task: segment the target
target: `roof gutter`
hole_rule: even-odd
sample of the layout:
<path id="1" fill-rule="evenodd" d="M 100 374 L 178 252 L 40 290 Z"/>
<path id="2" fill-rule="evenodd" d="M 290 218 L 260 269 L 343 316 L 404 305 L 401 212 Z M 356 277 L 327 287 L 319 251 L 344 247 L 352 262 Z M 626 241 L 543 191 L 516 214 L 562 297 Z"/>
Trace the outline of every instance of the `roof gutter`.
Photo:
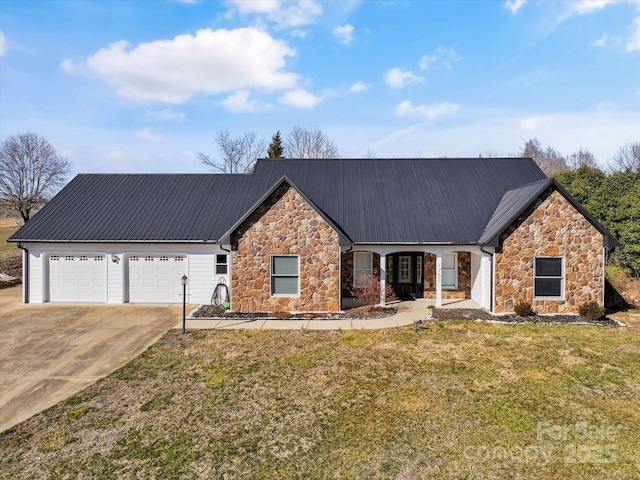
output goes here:
<path id="1" fill-rule="evenodd" d="M 39 243 L 142 243 L 154 243 L 177 244 L 187 243 L 190 244 L 218 244 L 217 240 L 120 240 L 57 240 L 35 239 L 9 239 L 8 242 L 22 243 L 26 242 Z"/>

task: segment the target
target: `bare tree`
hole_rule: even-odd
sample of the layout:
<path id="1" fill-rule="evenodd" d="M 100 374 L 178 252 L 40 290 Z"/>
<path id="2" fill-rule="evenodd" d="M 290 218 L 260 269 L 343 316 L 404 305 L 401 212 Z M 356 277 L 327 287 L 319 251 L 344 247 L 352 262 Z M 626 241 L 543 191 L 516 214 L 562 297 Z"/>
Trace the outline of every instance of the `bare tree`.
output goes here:
<path id="1" fill-rule="evenodd" d="M 234 173 L 247 173 L 252 170 L 257 158 L 264 156 L 266 149 L 266 142 L 262 139 L 258 139 L 255 133 L 251 132 L 245 133 L 235 138 L 231 137 L 228 131 L 224 130 L 217 131 L 215 139 L 220 153 L 219 158 L 212 157 L 200 151 L 194 152 L 196 156 L 204 164 L 216 172 L 233 174 Z"/>
<path id="2" fill-rule="evenodd" d="M 298 126 L 294 126 L 288 135 L 285 144 L 285 157 L 297 159 L 331 159 L 339 157 L 338 147 L 320 130 L 313 127 L 305 128 Z"/>
<path id="3" fill-rule="evenodd" d="M 365 153 L 364 158 L 369 159 L 376 159 L 377 157 L 377 153 L 373 150 L 370 147 Z"/>
<path id="4" fill-rule="evenodd" d="M 613 157 L 609 166 L 612 171 L 625 171 L 640 172 L 640 141 L 637 141 L 626 144 L 619 148 L 619 149 Z"/>
<path id="5" fill-rule="evenodd" d="M 32 132 L 28 132 L 10 136 L 4 140 L 0 146 L 0 196 L 8 201 L 15 210 L 19 212 L 24 222 L 28 222 L 32 210 L 55 193 L 57 189 L 63 185 L 71 171 L 71 165 L 68 159 L 59 154 L 55 149 L 44 137 Z"/>
<path id="6" fill-rule="evenodd" d="M 592 152 L 585 148 L 580 147 L 578 151 L 573 153 L 567 157 L 567 164 L 571 170 L 576 170 L 583 166 L 586 166 L 592 168 L 598 168 L 598 164 L 595 157 Z"/>
<path id="7" fill-rule="evenodd" d="M 520 153 L 522 157 L 531 157 L 547 176 L 551 176 L 568 169 L 568 168 L 565 158 L 557 151 L 550 147 L 544 150 L 538 138 L 534 138 L 526 142 L 525 146 Z"/>

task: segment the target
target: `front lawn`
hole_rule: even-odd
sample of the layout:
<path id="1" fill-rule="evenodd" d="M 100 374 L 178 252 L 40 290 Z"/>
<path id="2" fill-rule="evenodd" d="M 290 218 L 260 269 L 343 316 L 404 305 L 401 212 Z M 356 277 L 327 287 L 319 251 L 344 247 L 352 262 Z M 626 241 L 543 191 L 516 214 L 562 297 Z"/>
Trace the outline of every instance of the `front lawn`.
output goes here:
<path id="1" fill-rule="evenodd" d="M 412 327 L 382 331 L 197 331 L 184 336 L 173 330 L 141 356 L 99 383 L 0 435 L 0 478 L 141 478 L 318 479 L 427 478 L 628 479 L 640 477 L 640 329 L 565 325 L 495 325 L 458 321 L 430 322 L 416 334 Z"/>

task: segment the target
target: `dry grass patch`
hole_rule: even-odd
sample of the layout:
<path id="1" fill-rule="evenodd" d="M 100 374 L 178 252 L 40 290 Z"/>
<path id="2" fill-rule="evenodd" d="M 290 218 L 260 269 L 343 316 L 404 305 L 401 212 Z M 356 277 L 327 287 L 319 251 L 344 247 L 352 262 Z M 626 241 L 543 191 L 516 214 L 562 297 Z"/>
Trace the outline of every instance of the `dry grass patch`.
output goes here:
<path id="1" fill-rule="evenodd" d="M 460 322 L 430 322 L 416 334 L 411 327 L 385 331 L 314 332 L 304 331 L 198 331 L 185 336 L 173 331 L 132 362 L 95 385 L 0 435 L 0 478 L 226 478 L 231 479 L 296 478 L 313 479 L 354 478 L 504 478 L 561 479 L 639 478 L 640 474 L 640 396 L 640 358 L 632 347 L 640 344 L 640 330 L 556 325 L 497 325 Z"/>

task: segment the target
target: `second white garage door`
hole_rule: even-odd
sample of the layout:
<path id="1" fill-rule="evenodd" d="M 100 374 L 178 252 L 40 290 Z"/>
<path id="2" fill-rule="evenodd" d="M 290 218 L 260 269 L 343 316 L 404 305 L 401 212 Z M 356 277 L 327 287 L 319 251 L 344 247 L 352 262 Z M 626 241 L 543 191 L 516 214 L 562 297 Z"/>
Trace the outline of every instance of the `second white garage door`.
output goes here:
<path id="1" fill-rule="evenodd" d="M 134 303 L 182 303 L 182 291 L 181 278 L 186 272 L 186 255 L 167 255 L 155 255 L 133 255 L 128 258 L 129 274 L 129 302 Z"/>

